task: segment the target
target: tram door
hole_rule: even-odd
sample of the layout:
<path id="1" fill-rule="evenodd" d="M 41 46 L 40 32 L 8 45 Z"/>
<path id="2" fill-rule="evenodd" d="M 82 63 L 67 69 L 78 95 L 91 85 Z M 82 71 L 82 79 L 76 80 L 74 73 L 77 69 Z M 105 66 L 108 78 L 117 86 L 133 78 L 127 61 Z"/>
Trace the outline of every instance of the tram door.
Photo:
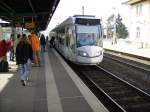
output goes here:
<path id="1" fill-rule="evenodd" d="M 69 58 L 69 60 L 75 61 L 75 42 L 72 29 L 74 27 L 68 27 L 66 31 L 66 50 L 67 58 Z"/>

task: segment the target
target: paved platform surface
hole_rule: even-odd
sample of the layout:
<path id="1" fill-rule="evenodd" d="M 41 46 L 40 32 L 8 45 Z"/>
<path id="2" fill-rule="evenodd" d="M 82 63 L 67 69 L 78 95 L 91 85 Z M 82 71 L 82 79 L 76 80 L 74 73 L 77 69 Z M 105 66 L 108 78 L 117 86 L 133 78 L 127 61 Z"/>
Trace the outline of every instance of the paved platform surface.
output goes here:
<path id="1" fill-rule="evenodd" d="M 18 69 L 14 62 L 9 62 L 11 68 L 9 72 L 7 73 L 0 73 L 0 112 L 108 112 L 108 111 L 103 105 L 93 94 L 86 86 L 81 80 L 71 69 L 61 58 L 55 51 L 55 50 L 52 49 L 47 52 L 41 55 L 42 65 L 41 67 L 32 67 L 32 71 L 30 76 L 29 81 L 25 87 L 21 85 L 19 73 Z"/>
<path id="2" fill-rule="evenodd" d="M 10 65 L 11 68 L 9 72 L 7 73 L 0 73 L 0 112 L 48 112 L 47 105 L 46 89 L 45 74 L 44 65 L 41 67 L 35 68 L 37 67 L 33 67 L 31 73 L 29 80 L 28 85 L 24 87 L 24 86 L 21 85 L 19 73 L 17 67 L 14 62 L 11 62 Z"/>

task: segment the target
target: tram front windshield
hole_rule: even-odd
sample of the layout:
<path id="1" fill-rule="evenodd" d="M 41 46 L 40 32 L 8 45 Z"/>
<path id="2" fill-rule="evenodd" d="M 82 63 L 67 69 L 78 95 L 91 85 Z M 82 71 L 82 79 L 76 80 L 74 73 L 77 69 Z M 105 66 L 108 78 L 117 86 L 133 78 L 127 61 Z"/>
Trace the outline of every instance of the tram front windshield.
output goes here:
<path id="1" fill-rule="evenodd" d="M 77 47 L 88 46 L 98 46 L 99 38 L 100 40 L 99 30 L 99 26 L 77 26 Z"/>

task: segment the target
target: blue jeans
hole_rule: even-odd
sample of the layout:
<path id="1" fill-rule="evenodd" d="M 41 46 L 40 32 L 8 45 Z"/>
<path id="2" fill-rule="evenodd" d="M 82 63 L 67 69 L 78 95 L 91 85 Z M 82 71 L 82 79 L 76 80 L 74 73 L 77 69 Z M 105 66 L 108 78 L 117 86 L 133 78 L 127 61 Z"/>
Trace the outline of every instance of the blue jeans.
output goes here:
<path id="1" fill-rule="evenodd" d="M 41 51 L 44 52 L 45 52 L 45 45 L 41 45 Z"/>
<path id="2" fill-rule="evenodd" d="M 11 48 L 10 49 L 10 61 L 14 61 L 14 51 L 13 47 Z"/>
<path id="3" fill-rule="evenodd" d="M 31 69 L 31 61 L 32 60 L 28 59 L 27 63 L 21 65 L 20 72 L 21 80 L 27 80 L 27 79 L 29 76 Z"/>

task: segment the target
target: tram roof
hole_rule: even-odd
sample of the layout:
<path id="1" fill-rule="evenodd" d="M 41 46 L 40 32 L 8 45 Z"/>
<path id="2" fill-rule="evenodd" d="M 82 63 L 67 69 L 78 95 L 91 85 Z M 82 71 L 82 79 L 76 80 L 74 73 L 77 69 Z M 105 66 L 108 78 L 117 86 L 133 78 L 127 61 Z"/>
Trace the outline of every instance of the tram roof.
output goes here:
<path id="1" fill-rule="evenodd" d="M 50 21 L 57 6 L 60 0 L 0 0 L 0 18 L 6 21 L 12 22 L 17 24 L 20 23 L 22 24 L 28 22 L 35 21 L 35 22 L 38 27 L 37 31 L 38 30 L 45 30 Z"/>

